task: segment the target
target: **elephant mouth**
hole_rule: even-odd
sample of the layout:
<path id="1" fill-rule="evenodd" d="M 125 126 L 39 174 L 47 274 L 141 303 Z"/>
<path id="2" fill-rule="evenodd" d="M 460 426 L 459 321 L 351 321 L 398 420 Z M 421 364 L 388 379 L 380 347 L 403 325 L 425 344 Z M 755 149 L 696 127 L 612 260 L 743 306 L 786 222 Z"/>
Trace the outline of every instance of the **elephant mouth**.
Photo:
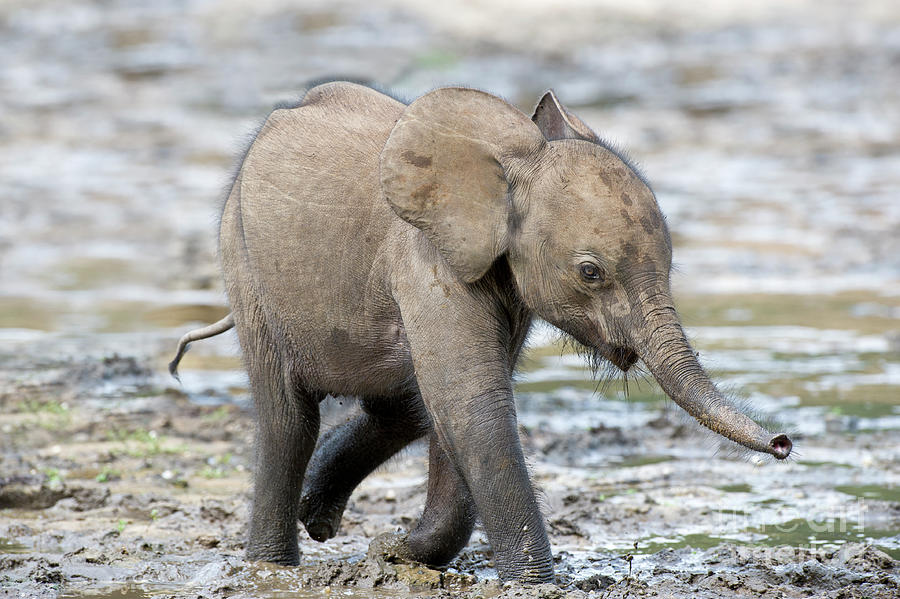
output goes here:
<path id="1" fill-rule="evenodd" d="M 573 348 L 579 354 L 587 358 L 595 375 L 602 369 L 605 363 L 610 363 L 623 372 L 627 372 L 641 359 L 638 353 L 625 345 L 618 345 L 610 343 L 596 335 L 591 339 L 584 335 L 573 333 L 567 333 L 567 338 L 574 343 Z"/>
<path id="2" fill-rule="evenodd" d="M 605 358 L 608 360 L 623 372 L 627 372 L 639 359 L 639 355 L 633 350 L 626 347 L 621 346 L 617 347 L 613 347 L 607 351 L 603 352 Z"/>

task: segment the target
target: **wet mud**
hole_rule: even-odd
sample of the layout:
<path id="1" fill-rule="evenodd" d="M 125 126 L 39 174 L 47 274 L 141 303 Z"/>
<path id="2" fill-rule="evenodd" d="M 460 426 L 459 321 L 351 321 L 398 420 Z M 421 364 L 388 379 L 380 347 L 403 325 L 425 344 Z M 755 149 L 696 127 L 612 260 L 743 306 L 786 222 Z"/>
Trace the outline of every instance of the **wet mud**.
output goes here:
<path id="1" fill-rule="evenodd" d="M 893 597 L 899 579 L 900 502 L 889 486 L 852 484 L 874 468 L 896 476 L 896 433 L 882 431 L 803 439 L 805 454 L 852 455 L 866 447 L 868 464 L 755 463 L 742 456 L 718 455 L 695 429 L 662 404 L 651 407 L 643 424 L 559 429 L 555 417 L 580 411 L 576 400 L 557 399 L 556 409 L 529 409 L 530 393 L 524 392 L 523 412 L 537 421 L 521 425 L 521 436 L 542 501 L 556 561 L 557 584 L 531 587 L 499 582 L 491 567 L 491 552 L 480 529 L 460 556 L 442 570 L 404 562 L 369 547 L 380 535 L 408 530 L 424 505 L 426 468 L 425 448 L 416 444 L 364 482 L 351 498 L 337 538 L 316 544 L 301 530 L 302 566 L 287 569 L 243 560 L 243 541 L 249 501 L 253 422 L 249 407 L 227 403 L 203 405 L 164 381 L 137 359 L 112 355 L 101 361 L 66 362 L 59 379 L 27 384 L 6 381 L 0 401 L 3 476 L 0 480 L 0 573 L 5 597 L 315 597 L 324 594 L 353 597 L 579 597 L 674 596 L 719 597 L 724 591 L 757 596 Z M 337 423 L 357 409 L 353 401 L 328 399 L 323 407 L 327 423 Z M 103 388 L 116 385 L 115 399 L 101 400 Z M 837 491 L 829 486 L 838 481 L 851 482 Z"/>
<path id="2" fill-rule="evenodd" d="M 11 0 L 0 7 L 0 450 L 0 597 L 654 597 L 897 597 L 900 572 L 900 213 L 900 16 L 891 0 L 857 2 L 633 2 L 330 2 Z M 786 464 L 745 453 L 696 427 L 645 376 L 599 380 L 543 326 L 533 334 L 516 382 L 520 435 L 540 497 L 556 561 L 557 583 L 530 587 L 498 582 L 482 530 L 448 567 L 436 570 L 369 550 L 373 539 L 410 529 L 425 503 L 426 450 L 415 444 L 365 481 L 352 497 L 336 538 L 317 544 L 300 529 L 302 564 L 294 569 L 247 562 L 243 557 L 253 454 L 253 414 L 233 333 L 195 344 L 182 363 L 180 386 L 165 373 L 177 339 L 187 330 L 227 314 L 216 262 L 215 226 L 219 199 L 243 140 L 275 102 L 295 99 L 310 79 L 330 76 L 373 81 L 411 98 L 439 85 L 462 83 L 496 92 L 528 111 L 548 87 L 602 135 L 624 143 L 642 163 L 673 233 L 677 305 L 702 361 L 738 403 L 790 433 L 796 450 Z M 329 398 L 323 406 L 325 427 L 343 421 L 357 408 L 352 398 Z"/>

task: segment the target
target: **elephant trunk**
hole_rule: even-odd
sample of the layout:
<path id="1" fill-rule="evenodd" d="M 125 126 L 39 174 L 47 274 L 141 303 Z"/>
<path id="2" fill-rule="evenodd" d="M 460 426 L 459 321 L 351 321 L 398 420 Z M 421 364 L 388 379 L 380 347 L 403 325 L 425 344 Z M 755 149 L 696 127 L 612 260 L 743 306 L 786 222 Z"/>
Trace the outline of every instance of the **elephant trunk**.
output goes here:
<path id="1" fill-rule="evenodd" d="M 642 331 L 633 341 L 638 353 L 665 393 L 676 403 L 707 428 L 750 449 L 770 454 L 780 460 L 788 457 L 792 448 L 792 442 L 784 433 L 773 434 L 756 423 L 729 403 L 711 381 L 701 366 L 687 340 L 673 309 L 654 312 L 659 316 L 649 319 Z"/>

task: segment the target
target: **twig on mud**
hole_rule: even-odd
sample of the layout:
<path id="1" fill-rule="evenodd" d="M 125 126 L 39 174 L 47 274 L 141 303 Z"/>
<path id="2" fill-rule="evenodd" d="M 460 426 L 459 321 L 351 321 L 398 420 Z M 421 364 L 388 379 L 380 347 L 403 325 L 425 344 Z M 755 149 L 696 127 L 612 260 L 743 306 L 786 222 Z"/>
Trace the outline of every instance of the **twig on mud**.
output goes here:
<path id="1" fill-rule="evenodd" d="M 629 568 L 628 573 L 625 577 L 614 583 L 607 588 L 601 596 L 601 599 L 606 599 L 615 588 L 624 583 L 627 586 L 631 584 L 632 578 L 632 569 L 634 556 L 632 551 L 621 557 L 628 563 Z M 634 552 L 636 552 L 638 548 L 638 540 L 633 543 Z"/>
<path id="2" fill-rule="evenodd" d="M 632 577 L 632 564 L 634 557 L 633 553 L 629 552 L 622 558 L 628 562 L 629 569 L 628 574 L 626 578 L 629 579 Z M 633 546 L 633 551 L 636 552 L 638 548 L 638 541 L 634 541 Z"/>

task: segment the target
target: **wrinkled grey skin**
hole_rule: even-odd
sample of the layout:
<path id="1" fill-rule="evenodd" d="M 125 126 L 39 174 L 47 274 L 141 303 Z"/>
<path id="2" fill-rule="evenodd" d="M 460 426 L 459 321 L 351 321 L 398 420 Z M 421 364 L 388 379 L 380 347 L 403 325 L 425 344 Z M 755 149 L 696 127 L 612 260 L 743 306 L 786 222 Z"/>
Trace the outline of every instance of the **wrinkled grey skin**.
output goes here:
<path id="1" fill-rule="evenodd" d="M 638 174 L 548 92 L 531 119 L 497 97 L 471 89 L 447 88 L 431 92 L 408 105 L 355 83 L 329 83 L 310 90 L 297 108 L 274 110 L 249 149 L 226 203 L 221 221 L 220 246 L 226 286 L 258 413 L 255 488 L 247 550 L 248 558 L 287 564 L 298 564 L 297 520 L 301 520 L 312 538 L 322 541 L 335 535 L 349 495 L 365 476 L 415 438 L 430 435 L 428 492 L 424 514 L 409 534 L 392 540 L 392 552 L 433 565 L 447 563 L 467 542 L 477 517 L 483 522 L 501 578 L 536 582 L 553 580 L 551 551 L 517 436 L 511 376 L 533 317 L 540 316 L 625 371 L 641 358 L 671 398 L 709 428 L 749 448 L 785 459 L 792 448 L 787 436 L 771 434 L 731 407 L 708 379 L 685 338 L 670 295 L 671 242 L 653 193 Z M 325 435 L 313 456 L 319 430 L 319 403 L 327 394 L 358 396 L 364 408 L 360 416 Z M 226 318 L 206 334 L 230 327 Z"/>

